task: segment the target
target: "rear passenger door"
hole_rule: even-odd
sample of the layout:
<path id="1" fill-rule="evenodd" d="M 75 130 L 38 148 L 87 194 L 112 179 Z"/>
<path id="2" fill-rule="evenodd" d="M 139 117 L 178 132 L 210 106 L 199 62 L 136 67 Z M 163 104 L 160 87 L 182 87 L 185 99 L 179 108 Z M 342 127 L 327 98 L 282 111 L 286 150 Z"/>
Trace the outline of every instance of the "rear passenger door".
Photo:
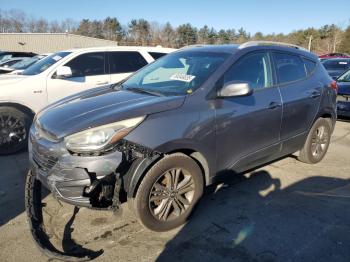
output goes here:
<path id="1" fill-rule="evenodd" d="M 127 77 L 134 72 L 138 70 L 149 63 L 146 60 L 139 52 L 135 51 L 116 51 L 114 52 L 108 52 L 109 69 L 110 75 L 110 82 L 115 83 L 119 82 Z"/>
<path id="2" fill-rule="evenodd" d="M 315 77 L 311 77 L 315 70 L 316 66 L 316 62 L 296 54 L 284 52 L 274 52 L 273 54 L 277 78 L 283 103 L 283 112 L 281 130 L 281 140 L 289 139 L 308 131 L 317 113 L 319 106 L 322 93 L 322 85 Z"/>
<path id="3" fill-rule="evenodd" d="M 87 89 L 99 86 L 108 84 L 110 79 L 106 71 L 105 52 L 93 52 L 89 53 L 85 53 L 77 56 L 73 58 L 63 66 L 69 66 L 72 72 L 72 76 L 64 79 L 59 79 L 55 77 L 55 73 L 47 79 L 48 101 L 50 103 L 65 97 L 69 95 L 83 91 Z"/>

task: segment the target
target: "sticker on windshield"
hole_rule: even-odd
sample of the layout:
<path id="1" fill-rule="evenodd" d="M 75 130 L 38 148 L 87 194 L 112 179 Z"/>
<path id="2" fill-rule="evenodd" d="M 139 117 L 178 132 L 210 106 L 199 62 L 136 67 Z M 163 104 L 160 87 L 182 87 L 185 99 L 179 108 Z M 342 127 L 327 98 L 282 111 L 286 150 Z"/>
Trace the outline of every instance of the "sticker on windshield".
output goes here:
<path id="1" fill-rule="evenodd" d="M 344 65 L 348 64 L 346 61 L 342 62 L 341 60 L 339 63 L 339 64 L 343 64 Z"/>
<path id="2" fill-rule="evenodd" d="M 186 82 L 190 82 L 196 77 L 192 75 L 188 75 L 183 73 L 177 73 L 173 75 L 169 78 L 172 80 L 176 80 Z"/>
<path id="3" fill-rule="evenodd" d="M 58 55 L 57 55 L 52 58 L 52 59 L 56 61 L 60 61 L 58 60 L 62 59 L 62 57 Z"/>

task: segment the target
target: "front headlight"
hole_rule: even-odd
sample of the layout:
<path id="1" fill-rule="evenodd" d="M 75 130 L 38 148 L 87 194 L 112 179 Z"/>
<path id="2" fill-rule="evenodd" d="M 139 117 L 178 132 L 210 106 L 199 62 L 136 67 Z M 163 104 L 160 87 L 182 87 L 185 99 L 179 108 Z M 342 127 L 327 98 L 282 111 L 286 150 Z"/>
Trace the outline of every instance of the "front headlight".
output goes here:
<path id="1" fill-rule="evenodd" d="M 77 153 L 92 152 L 98 152 L 107 148 L 114 144 L 121 139 L 127 135 L 128 133 L 145 119 L 145 116 L 124 120 L 110 124 L 101 126 L 87 130 L 68 136 L 64 139 L 66 147 L 69 150 Z"/>

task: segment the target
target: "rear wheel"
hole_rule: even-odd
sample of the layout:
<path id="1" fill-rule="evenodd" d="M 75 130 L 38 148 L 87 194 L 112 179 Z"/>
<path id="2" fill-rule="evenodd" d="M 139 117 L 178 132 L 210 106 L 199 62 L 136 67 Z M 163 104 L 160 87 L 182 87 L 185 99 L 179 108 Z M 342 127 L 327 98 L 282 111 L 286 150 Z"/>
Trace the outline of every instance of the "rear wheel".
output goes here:
<path id="1" fill-rule="evenodd" d="M 195 205 L 203 194 L 203 179 L 201 170 L 195 161 L 189 157 L 181 153 L 177 153 L 165 157 L 155 164 L 147 173 L 143 179 L 138 189 L 134 202 L 134 206 L 135 212 L 142 224 L 149 229 L 156 231 L 166 231 L 177 227 L 184 223 L 187 219 Z"/>
<path id="2" fill-rule="evenodd" d="M 306 141 L 304 146 L 300 152 L 298 159 L 303 162 L 313 164 L 317 163 L 321 161 L 325 155 L 328 149 L 330 141 L 331 135 L 331 128 L 330 123 L 327 119 L 323 118 L 319 118 L 314 124 L 311 129 L 309 133 Z"/>
<path id="3" fill-rule="evenodd" d="M 12 107 L 0 107 L 0 155 L 14 153 L 23 149 L 27 146 L 28 134 L 31 123 L 31 119 L 28 115 L 17 109 Z"/>

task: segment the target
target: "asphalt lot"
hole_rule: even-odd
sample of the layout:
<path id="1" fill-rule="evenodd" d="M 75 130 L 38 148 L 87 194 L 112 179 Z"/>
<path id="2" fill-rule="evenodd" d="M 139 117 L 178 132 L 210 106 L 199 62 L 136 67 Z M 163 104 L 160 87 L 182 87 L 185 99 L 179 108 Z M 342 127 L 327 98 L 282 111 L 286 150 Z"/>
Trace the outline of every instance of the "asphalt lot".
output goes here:
<path id="1" fill-rule="evenodd" d="M 328 153 L 321 163 L 313 166 L 298 162 L 294 157 L 288 157 L 244 175 L 227 180 L 215 187 L 209 189 L 188 223 L 182 227 L 166 233 L 154 233 L 143 228 L 125 206 L 122 216 L 117 217 L 108 212 L 94 211 L 83 208 L 74 213 L 74 207 L 67 205 L 60 205 L 49 196 L 45 198 L 47 205 L 45 212 L 48 233 L 52 236 L 52 241 L 64 250 L 104 250 L 95 261 L 226 261 L 350 261 L 350 122 L 338 121 Z M 31 259 L 38 261 L 49 261 L 38 251 L 30 237 L 24 211 L 24 197 L 23 192 L 27 163 L 27 153 L 0 157 L 0 261 L 24 261 Z"/>

